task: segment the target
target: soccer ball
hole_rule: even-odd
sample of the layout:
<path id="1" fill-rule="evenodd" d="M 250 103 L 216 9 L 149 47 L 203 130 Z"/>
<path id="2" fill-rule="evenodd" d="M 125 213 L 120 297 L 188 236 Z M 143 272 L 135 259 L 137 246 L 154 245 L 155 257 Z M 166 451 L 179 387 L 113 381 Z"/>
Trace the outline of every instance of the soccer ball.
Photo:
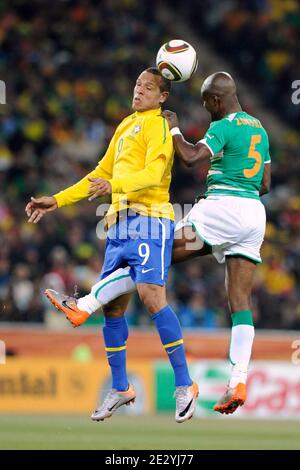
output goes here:
<path id="1" fill-rule="evenodd" d="M 183 82 L 189 79 L 197 69 L 198 63 L 196 51 L 190 44 L 182 40 L 171 40 L 159 49 L 156 59 L 156 65 L 164 77 L 172 81 L 179 82 Z"/>

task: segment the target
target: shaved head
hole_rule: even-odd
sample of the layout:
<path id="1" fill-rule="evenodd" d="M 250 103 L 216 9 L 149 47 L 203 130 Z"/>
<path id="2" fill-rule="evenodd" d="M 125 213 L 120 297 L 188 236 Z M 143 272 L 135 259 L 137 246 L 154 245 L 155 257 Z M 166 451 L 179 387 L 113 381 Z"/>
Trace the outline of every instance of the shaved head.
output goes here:
<path id="1" fill-rule="evenodd" d="M 212 120 L 219 120 L 227 114 L 241 109 L 236 93 L 236 86 L 233 79 L 229 73 L 222 71 L 221 72 L 217 72 L 207 77 L 204 81 L 201 88 L 201 93 L 204 106 L 212 116 Z"/>
<path id="2" fill-rule="evenodd" d="M 203 84 L 201 89 L 201 93 L 207 92 L 215 95 L 220 97 L 223 96 L 231 96 L 236 94 L 236 88 L 235 83 L 231 75 L 226 72 L 216 72 L 206 78 Z"/>

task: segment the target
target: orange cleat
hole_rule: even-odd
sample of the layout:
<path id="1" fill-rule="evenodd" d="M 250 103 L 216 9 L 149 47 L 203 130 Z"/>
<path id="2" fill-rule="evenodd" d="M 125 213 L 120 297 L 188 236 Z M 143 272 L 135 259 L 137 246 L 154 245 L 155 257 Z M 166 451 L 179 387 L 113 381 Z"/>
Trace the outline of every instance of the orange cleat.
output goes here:
<path id="1" fill-rule="evenodd" d="M 243 405 L 246 399 L 246 385 L 240 382 L 236 387 L 232 388 L 228 388 L 224 394 L 214 407 L 214 410 L 218 412 L 228 414 L 232 414 L 238 407 Z"/>
<path id="2" fill-rule="evenodd" d="M 45 294 L 47 297 L 55 307 L 58 310 L 62 311 L 66 317 L 73 326 L 73 327 L 77 327 L 83 324 L 87 319 L 90 316 L 88 312 L 84 311 L 78 309 L 77 304 L 77 298 L 68 296 L 61 294 L 54 290 L 50 289 L 46 289 Z"/>

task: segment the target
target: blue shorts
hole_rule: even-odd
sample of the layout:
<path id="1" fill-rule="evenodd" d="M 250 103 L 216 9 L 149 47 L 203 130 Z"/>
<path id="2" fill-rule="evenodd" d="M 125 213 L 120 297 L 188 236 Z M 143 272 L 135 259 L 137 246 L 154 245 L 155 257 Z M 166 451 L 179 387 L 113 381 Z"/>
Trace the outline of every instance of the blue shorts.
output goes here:
<path id="1" fill-rule="evenodd" d="M 174 234 L 174 222 L 168 219 L 144 216 L 137 214 L 129 215 L 124 219 L 115 224 L 109 229 L 106 244 L 104 263 L 101 274 L 101 279 L 103 279 L 117 269 L 123 267 L 130 266 L 130 273 L 132 278 L 135 283 L 146 283 L 159 285 L 163 286 L 166 282 L 171 261 L 172 249 Z"/>

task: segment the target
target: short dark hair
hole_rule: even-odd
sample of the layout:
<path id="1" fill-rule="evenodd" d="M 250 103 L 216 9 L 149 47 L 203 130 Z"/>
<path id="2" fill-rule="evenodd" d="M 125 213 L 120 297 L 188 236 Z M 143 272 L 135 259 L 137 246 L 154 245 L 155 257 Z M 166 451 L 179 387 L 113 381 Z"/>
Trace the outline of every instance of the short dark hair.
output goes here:
<path id="1" fill-rule="evenodd" d="M 165 92 L 165 91 L 169 93 L 171 92 L 171 81 L 164 77 L 158 69 L 154 67 L 150 67 L 145 70 L 146 72 L 151 73 L 154 75 L 159 76 L 161 77 L 160 90 L 161 92 Z"/>

